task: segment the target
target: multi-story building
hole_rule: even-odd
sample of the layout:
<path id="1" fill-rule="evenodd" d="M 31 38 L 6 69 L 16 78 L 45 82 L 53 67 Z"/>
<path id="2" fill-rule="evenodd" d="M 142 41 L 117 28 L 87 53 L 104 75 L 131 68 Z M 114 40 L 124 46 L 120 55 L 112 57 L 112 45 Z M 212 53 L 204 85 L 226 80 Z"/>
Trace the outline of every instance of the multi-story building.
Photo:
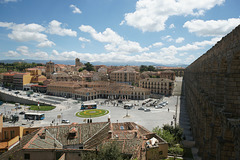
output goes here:
<path id="1" fill-rule="evenodd" d="M 31 83 L 32 77 L 30 73 L 28 72 L 24 73 L 18 73 L 13 76 L 13 88 L 17 89 L 22 90 L 24 85 Z"/>
<path id="2" fill-rule="evenodd" d="M 159 75 L 161 77 L 159 78 L 164 78 L 169 79 L 174 81 L 175 79 L 175 72 L 170 70 L 164 70 L 166 71 L 161 71 Z"/>
<path id="3" fill-rule="evenodd" d="M 5 73 L 4 72 L 2 81 L 3 85 L 11 87 L 13 86 L 13 76 L 17 73 L 13 72 L 15 73 Z"/>
<path id="4" fill-rule="evenodd" d="M 54 63 L 50 61 L 46 63 L 46 76 L 49 80 L 51 75 L 53 72 L 54 74 Z"/>
<path id="5" fill-rule="evenodd" d="M 149 89 L 151 90 L 151 93 L 158 94 L 166 95 L 168 96 L 172 95 L 173 90 L 174 86 L 174 81 L 170 80 L 171 79 L 161 78 L 145 78 L 147 79 L 143 79 L 139 81 L 139 87 Z"/>
<path id="6" fill-rule="evenodd" d="M 0 73 L 0 86 L 4 85 L 3 84 L 3 74 L 5 73 Z"/>
<path id="7" fill-rule="evenodd" d="M 77 99 L 80 98 L 83 100 L 92 100 L 98 98 L 102 98 L 121 99 L 144 99 L 149 98 L 150 94 L 150 90 L 142 88 L 136 87 L 131 86 L 126 84 L 113 83 L 105 82 L 74 82 L 76 83 L 70 82 L 54 82 L 56 83 L 52 83 L 47 86 L 47 94 L 58 96 L 69 97 Z"/>
<path id="8" fill-rule="evenodd" d="M 21 140 L 23 136 L 28 134 L 32 132 L 38 128 L 27 128 L 20 126 L 7 127 L 3 127 L 3 114 L 0 114 L 0 153 L 7 151 L 11 149 L 18 144 L 19 144 L 20 138 Z"/>
<path id="9" fill-rule="evenodd" d="M 106 67 L 101 67 L 97 70 L 99 73 L 106 74 L 107 74 L 108 70 Z"/>
<path id="10" fill-rule="evenodd" d="M 119 70 L 111 72 L 110 76 L 110 80 L 112 81 L 125 83 L 129 84 L 138 83 L 140 75 L 140 73 L 136 71 L 131 67 L 127 66 L 128 67 L 125 67 Z"/>

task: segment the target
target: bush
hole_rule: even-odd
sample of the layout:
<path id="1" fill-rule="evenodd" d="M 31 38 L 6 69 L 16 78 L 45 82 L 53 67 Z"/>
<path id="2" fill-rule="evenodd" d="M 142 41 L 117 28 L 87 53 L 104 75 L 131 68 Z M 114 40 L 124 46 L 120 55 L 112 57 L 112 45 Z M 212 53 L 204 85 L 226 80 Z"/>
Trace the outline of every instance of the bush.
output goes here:
<path id="1" fill-rule="evenodd" d="M 121 160 L 123 159 L 121 153 L 121 151 L 118 145 L 117 146 L 117 142 L 111 142 L 109 143 L 105 143 L 100 149 L 99 153 L 97 157 L 97 160 Z"/>
<path id="2" fill-rule="evenodd" d="M 183 148 L 182 148 L 178 145 L 175 146 L 170 148 L 169 148 L 168 152 L 171 154 L 183 155 Z"/>
<path id="3" fill-rule="evenodd" d="M 153 130 L 154 134 L 155 133 L 165 140 L 169 143 L 169 146 L 173 146 L 175 143 L 175 138 L 173 134 L 172 134 L 167 130 L 162 129 L 158 127 L 155 127 Z"/>
<path id="4" fill-rule="evenodd" d="M 179 125 L 178 125 L 174 128 L 175 127 L 167 124 L 166 123 L 163 127 L 163 129 L 168 131 L 172 134 L 174 135 L 176 142 L 176 143 L 180 143 L 181 140 L 182 142 L 182 138 L 183 132 L 182 127 L 181 129 Z"/>

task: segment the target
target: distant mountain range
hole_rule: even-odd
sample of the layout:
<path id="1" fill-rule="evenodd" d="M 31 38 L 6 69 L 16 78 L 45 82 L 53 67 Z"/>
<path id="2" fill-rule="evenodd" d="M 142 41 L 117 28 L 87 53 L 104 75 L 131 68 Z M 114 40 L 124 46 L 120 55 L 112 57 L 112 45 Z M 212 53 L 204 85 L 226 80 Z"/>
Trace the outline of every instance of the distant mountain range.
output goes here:
<path id="1" fill-rule="evenodd" d="M 172 67 L 184 67 L 184 68 L 188 66 L 187 64 L 173 64 L 167 65 L 159 64 L 148 62 L 118 62 L 120 63 L 112 62 L 89 62 L 94 65 L 98 65 L 115 66 L 119 66 L 124 65 L 122 66 L 129 65 L 135 66 L 146 65 L 161 66 Z M 45 63 L 50 61 L 48 60 L 34 60 L 30 59 L 20 60 L 12 60 L 8 59 L 6 60 L 0 60 L 0 63 L 7 63 L 22 62 L 33 63 L 31 62 L 38 63 Z M 56 64 L 62 64 L 69 65 L 73 65 L 75 64 L 75 60 L 51 60 Z M 82 63 L 86 63 L 86 61 L 81 61 Z"/>

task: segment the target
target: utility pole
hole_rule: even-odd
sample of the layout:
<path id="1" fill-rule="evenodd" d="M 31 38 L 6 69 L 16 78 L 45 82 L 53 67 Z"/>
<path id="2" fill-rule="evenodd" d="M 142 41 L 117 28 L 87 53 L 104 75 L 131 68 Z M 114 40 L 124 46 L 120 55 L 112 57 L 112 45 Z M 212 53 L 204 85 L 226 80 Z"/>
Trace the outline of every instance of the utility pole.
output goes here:
<path id="1" fill-rule="evenodd" d="M 174 120 L 175 120 L 175 129 L 176 127 L 177 116 L 178 112 L 177 114 L 178 106 L 178 95 L 177 97 L 176 108 Z"/>

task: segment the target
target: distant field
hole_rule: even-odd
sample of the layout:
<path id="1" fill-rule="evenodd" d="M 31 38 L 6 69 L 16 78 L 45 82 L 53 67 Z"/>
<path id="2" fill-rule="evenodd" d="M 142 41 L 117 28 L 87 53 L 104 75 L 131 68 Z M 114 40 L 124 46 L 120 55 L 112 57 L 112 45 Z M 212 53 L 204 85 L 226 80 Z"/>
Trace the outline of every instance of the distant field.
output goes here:
<path id="1" fill-rule="evenodd" d="M 56 108 L 54 107 L 56 106 L 43 106 L 39 105 L 41 106 L 33 105 L 28 105 L 30 106 L 29 110 L 33 110 L 44 111 L 48 111 Z"/>

